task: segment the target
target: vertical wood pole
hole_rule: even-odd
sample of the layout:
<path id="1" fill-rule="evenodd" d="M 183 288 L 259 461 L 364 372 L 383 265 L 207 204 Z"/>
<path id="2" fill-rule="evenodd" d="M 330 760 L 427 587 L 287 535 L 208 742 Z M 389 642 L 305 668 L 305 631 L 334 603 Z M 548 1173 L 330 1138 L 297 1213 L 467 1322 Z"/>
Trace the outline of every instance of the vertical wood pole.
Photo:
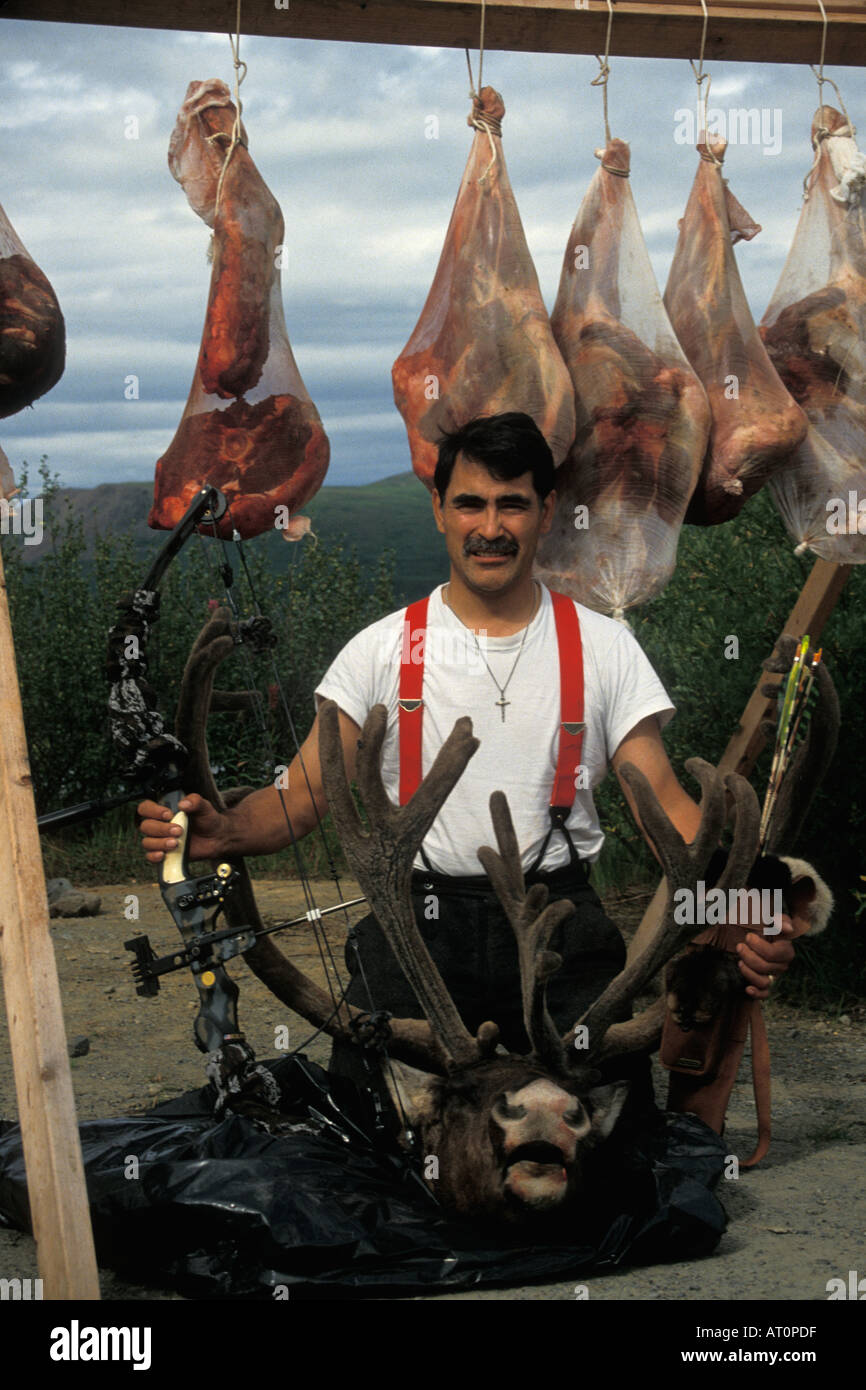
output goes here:
<path id="1" fill-rule="evenodd" d="M 49 917 L 4 574 L 0 553 L 0 953 L 32 1221 L 44 1298 L 63 1300 L 96 1300 L 100 1295 L 55 958 L 49 931 Z"/>
<path id="2" fill-rule="evenodd" d="M 799 638 L 808 631 L 813 648 L 828 619 L 851 572 L 852 566 L 834 563 L 818 558 L 781 633 Z M 755 689 L 733 734 L 717 766 L 724 775 L 735 772 L 748 777 L 767 740 L 760 727 L 762 722 L 773 717 L 774 701 L 761 693 L 761 686 L 772 684 L 778 685 L 784 677 L 762 671 Z M 667 897 L 667 881 L 662 878 L 629 947 L 627 958 L 629 962 L 637 956 L 660 923 Z"/>

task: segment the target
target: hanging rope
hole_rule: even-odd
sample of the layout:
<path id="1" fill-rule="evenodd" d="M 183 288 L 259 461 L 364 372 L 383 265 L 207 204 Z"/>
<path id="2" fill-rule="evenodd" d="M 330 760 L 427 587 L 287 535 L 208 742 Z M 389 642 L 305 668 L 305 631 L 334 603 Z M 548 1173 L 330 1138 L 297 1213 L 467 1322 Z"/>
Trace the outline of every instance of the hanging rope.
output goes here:
<path id="1" fill-rule="evenodd" d="M 591 80 L 590 85 L 602 87 L 603 105 L 603 112 L 606 146 L 610 145 L 612 140 L 608 117 L 608 94 L 607 87 L 610 70 L 609 65 L 609 55 L 613 13 L 612 0 L 607 0 L 608 10 L 608 19 L 606 35 L 604 60 L 596 54 L 596 60 L 599 64 L 600 70 L 597 76 Z M 607 171 L 622 174 L 623 170 L 610 169 Z M 607 168 L 603 162 L 602 167 Z"/>
<path id="2" fill-rule="evenodd" d="M 699 61 L 697 69 L 693 60 L 689 60 L 695 77 L 698 89 L 698 120 L 699 128 L 698 132 L 699 142 L 701 131 L 703 131 L 707 153 L 700 156 L 721 170 L 723 164 L 715 155 L 710 144 L 707 128 L 707 117 L 708 99 L 711 86 L 711 74 L 703 72 L 703 65 L 708 19 L 706 0 L 701 0 L 703 15 L 703 20 Z M 706 81 L 706 91 L 702 91 L 702 85 Z"/>
<path id="3" fill-rule="evenodd" d="M 831 135 L 846 135 L 853 139 L 856 135 L 856 129 L 853 125 L 837 84 L 831 79 L 824 76 L 824 66 L 828 21 L 825 7 L 821 0 L 817 0 L 823 21 L 820 57 L 818 69 L 810 63 L 811 70 L 818 81 L 819 99 L 819 107 L 823 113 L 824 105 L 823 86 L 828 82 L 835 92 L 845 118 L 846 125 L 833 131 L 822 124 L 817 127 L 812 138 L 815 154 L 813 163 L 803 181 L 804 201 L 808 200 L 821 155 L 821 143 Z"/>
<path id="4" fill-rule="evenodd" d="M 230 141 L 219 177 L 215 201 L 214 222 L 219 209 L 224 179 L 235 148 L 244 142 L 241 137 L 241 123 L 242 105 L 240 97 L 240 86 L 247 74 L 247 65 L 240 60 L 239 52 L 240 46 L 241 0 L 237 0 L 236 35 L 228 34 L 234 65 L 234 94 L 236 111 Z M 207 138 L 213 141 L 224 138 L 221 133 Z"/>
<path id="5" fill-rule="evenodd" d="M 497 152 L 493 137 L 501 135 L 501 122 L 483 111 L 481 97 L 483 65 L 486 10 L 486 0 L 482 0 L 479 45 L 478 90 L 476 90 L 473 79 L 469 50 L 465 49 L 470 85 L 470 96 L 474 105 L 468 121 L 473 128 L 487 133 L 491 149 L 491 160 L 478 182 L 484 182 L 497 159 Z"/>
<path id="6" fill-rule="evenodd" d="M 483 85 L 483 64 L 486 10 L 486 0 L 482 0 L 481 13 L 479 47 L 479 73 L 478 84 L 479 92 Z M 470 82 L 471 80 L 471 71 L 470 73 Z"/>

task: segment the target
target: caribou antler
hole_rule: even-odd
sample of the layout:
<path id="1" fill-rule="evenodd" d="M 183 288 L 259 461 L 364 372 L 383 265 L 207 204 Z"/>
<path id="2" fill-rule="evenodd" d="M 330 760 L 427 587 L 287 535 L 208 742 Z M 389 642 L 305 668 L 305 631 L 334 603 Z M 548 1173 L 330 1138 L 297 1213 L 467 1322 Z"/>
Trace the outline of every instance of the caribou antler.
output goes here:
<path id="1" fill-rule="evenodd" d="M 175 720 L 175 734 L 188 749 L 189 759 L 185 771 L 188 786 L 202 795 L 219 809 L 224 809 L 226 804 L 216 786 L 211 769 L 206 740 L 206 727 L 209 711 L 221 701 L 221 693 L 214 693 L 213 687 L 217 669 L 235 647 L 235 640 L 230 612 L 226 607 L 216 609 L 197 637 L 192 647 L 184 669 Z M 232 701 L 237 709 L 251 708 L 258 698 L 257 691 L 235 692 Z"/>
<path id="2" fill-rule="evenodd" d="M 666 909 L 658 929 L 638 956 L 626 965 L 562 1041 L 567 1050 L 573 1047 L 576 1027 L 583 1025 L 588 1030 L 589 1046 L 581 1061 L 589 1072 L 601 1059 L 646 1045 L 648 1031 L 659 1026 L 664 1009 L 659 1001 L 637 1018 L 618 1022 L 647 983 L 695 934 L 694 913 L 685 912 L 686 921 L 675 921 L 676 895 L 684 889 L 691 893 L 693 901 L 726 822 L 725 787 L 734 797 L 735 826 L 732 846 L 721 886 L 744 881 L 757 853 L 759 810 L 756 795 L 746 780 L 734 774 L 723 780 L 719 772 L 701 759 L 690 759 L 685 766 L 702 784 L 701 819 L 695 840 L 688 846 L 660 806 L 645 776 L 631 764 L 622 765 L 622 776 L 633 793 L 642 825 L 652 841 L 667 878 L 668 894 Z"/>
<path id="3" fill-rule="evenodd" d="M 439 1042 L 449 1068 L 471 1064 L 490 1048 L 489 1028 L 475 1040 L 467 1030 L 417 928 L 411 898 L 411 874 L 415 855 L 445 800 L 478 747 L 469 717 L 459 719 L 412 799 L 404 807 L 396 807 L 387 796 L 381 779 L 380 758 L 388 718 L 385 705 L 375 705 L 366 719 L 358 746 L 357 777 L 361 798 L 370 821 L 370 830 L 364 829 L 350 791 L 341 744 L 336 702 L 326 699 L 319 708 L 320 756 L 323 784 L 344 853 L 380 925 Z"/>
<path id="4" fill-rule="evenodd" d="M 248 708 L 258 697 L 257 692 L 239 692 L 230 696 L 212 690 L 217 667 L 235 647 L 234 627 L 229 609 L 223 607 L 216 609 L 193 644 L 183 675 L 176 719 L 176 734 L 190 752 L 185 775 L 185 790 L 198 792 L 222 811 L 230 801 L 234 805 L 252 788 L 237 789 L 222 795 L 217 788 L 212 775 L 206 740 L 207 719 L 210 706 Z M 244 954 L 250 968 L 278 1000 L 329 1035 L 357 1042 L 351 1028 L 352 1020 L 365 1019 L 367 1012 L 341 1001 L 337 1006 L 334 999 L 288 960 L 270 936 L 259 936 L 256 944 Z M 392 1020 L 389 1049 L 393 1055 L 413 1065 L 429 1067 L 436 1050 L 428 1023 L 423 1020 Z M 228 924 L 239 930 L 252 928 L 256 934 L 265 930 L 244 860 L 233 861 L 240 874 L 237 885 L 225 901 L 224 915 Z"/>
<path id="5" fill-rule="evenodd" d="M 562 1045 L 558 1032 L 546 1007 L 546 983 L 561 966 L 561 957 L 548 949 L 552 933 L 574 910 L 574 905 L 567 899 L 548 905 L 549 889 L 543 884 L 533 885 L 527 894 L 521 863 L 518 843 L 506 797 L 500 790 L 490 796 L 490 811 L 499 850 L 498 854 L 488 846 L 479 847 L 477 853 L 513 929 L 517 943 L 522 995 L 524 1024 L 532 1047 L 532 1058 L 552 1067 L 561 1065 Z"/>

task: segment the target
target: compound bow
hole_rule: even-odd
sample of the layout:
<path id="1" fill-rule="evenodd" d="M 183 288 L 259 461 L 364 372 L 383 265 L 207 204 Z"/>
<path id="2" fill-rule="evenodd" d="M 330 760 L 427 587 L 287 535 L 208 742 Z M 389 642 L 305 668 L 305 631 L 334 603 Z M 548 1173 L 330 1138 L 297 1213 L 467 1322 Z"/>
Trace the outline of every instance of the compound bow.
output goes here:
<path id="1" fill-rule="evenodd" d="M 296 1005 L 298 973 L 274 946 L 269 954 L 261 938 L 306 920 L 318 931 L 322 917 L 366 901 L 359 897 L 321 910 L 315 905 L 309 880 L 299 859 L 309 910 L 300 918 L 265 927 L 259 917 L 245 865 L 225 862 L 206 875 L 192 875 L 187 857 L 187 818 L 178 808 L 191 760 L 198 763 L 198 780 L 212 783 L 205 744 L 194 750 L 165 730 L 154 691 L 146 679 L 148 641 L 160 609 L 159 583 L 169 564 L 197 529 L 214 527 L 227 510 L 226 498 L 213 486 L 202 487 L 154 560 L 141 586 L 118 600 L 119 617 L 109 636 L 108 672 L 112 682 L 109 703 L 112 739 L 125 758 L 126 773 L 148 796 L 167 805 L 183 831 L 176 849 L 166 854 L 158 869 L 161 895 L 183 940 L 183 949 L 158 958 L 145 934 L 124 943 L 134 956 L 132 967 L 139 995 L 152 996 L 159 992 L 161 975 L 183 968 L 191 969 L 200 1000 L 193 1033 L 197 1047 L 208 1055 L 206 1071 L 217 1091 L 217 1114 L 227 1103 L 276 1110 L 280 1092 L 270 1072 L 259 1063 L 239 1027 L 237 1012 L 238 988 L 225 969 L 225 961 L 250 953 L 249 964 L 278 996 Z M 207 679 L 230 647 L 244 644 L 265 653 L 277 642 L 268 619 L 260 613 L 240 621 L 231 591 L 234 574 L 229 564 L 222 565 L 221 574 L 235 622 L 224 608 L 214 615 L 217 655 L 209 657 Z M 307 993 L 312 1013 L 325 1031 L 341 1031 L 336 1021 L 341 1012 L 369 1033 L 368 1016 L 344 1006 L 339 977 L 329 996 L 311 986 Z M 241 700 L 258 706 L 258 695 L 249 691 Z M 229 925 L 218 929 L 215 919 L 224 911 Z M 283 799 L 289 835 L 294 843 L 290 818 Z M 210 798 L 220 804 L 219 794 L 209 786 Z M 293 731 L 282 686 L 277 684 Z M 67 817 L 81 819 L 79 806 Z M 325 942 L 331 965 L 337 969 Z"/>

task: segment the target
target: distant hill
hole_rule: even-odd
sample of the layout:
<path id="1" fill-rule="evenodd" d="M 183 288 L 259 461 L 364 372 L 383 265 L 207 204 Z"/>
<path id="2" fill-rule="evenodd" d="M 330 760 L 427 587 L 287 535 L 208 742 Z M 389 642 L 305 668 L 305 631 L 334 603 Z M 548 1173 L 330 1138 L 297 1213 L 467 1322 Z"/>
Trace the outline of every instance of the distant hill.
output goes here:
<path id="1" fill-rule="evenodd" d="M 326 543 L 341 537 L 366 569 L 374 569 L 382 550 L 391 549 L 395 555 L 395 599 L 399 604 L 419 597 L 447 578 L 448 567 L 443 538 L 436 532 L 429 494 L 413 473 L 403 473 L 363 486 L 324 486 L 302 512 L 311 518 L 314 532 Z M 63 489 L 59 494 L 83 520 L 85 534 L 90 545 L 98 534 L 131 532 L 143 563 L 156 551 L 167 533 L 154 532 L 145 524 L 152 498 L 152 484 L 132 482 L 103 484 L 91 489 Z M 274 569 L 285 566 L 286 544 L 276 532 L 254 542 L 267 548 Z M 28 546 L 23 549 L 28 560 L 37 561 L 44 546 Z"/>
<path id="2" fill-rule="evenodd" d="M 395 596 L 399 602 L 411 601 L 427 593 L 449 575 L 444 539 L 435 528 L 429 492 L 412 472 L 390 476 L 375 483 L 353 487 L 323 487 L 304 511 L 312 517 L 314 530 L 326 540 L 342 534 L 365 566 L 373 567 L 383 549 L 395 551 Z"/>

